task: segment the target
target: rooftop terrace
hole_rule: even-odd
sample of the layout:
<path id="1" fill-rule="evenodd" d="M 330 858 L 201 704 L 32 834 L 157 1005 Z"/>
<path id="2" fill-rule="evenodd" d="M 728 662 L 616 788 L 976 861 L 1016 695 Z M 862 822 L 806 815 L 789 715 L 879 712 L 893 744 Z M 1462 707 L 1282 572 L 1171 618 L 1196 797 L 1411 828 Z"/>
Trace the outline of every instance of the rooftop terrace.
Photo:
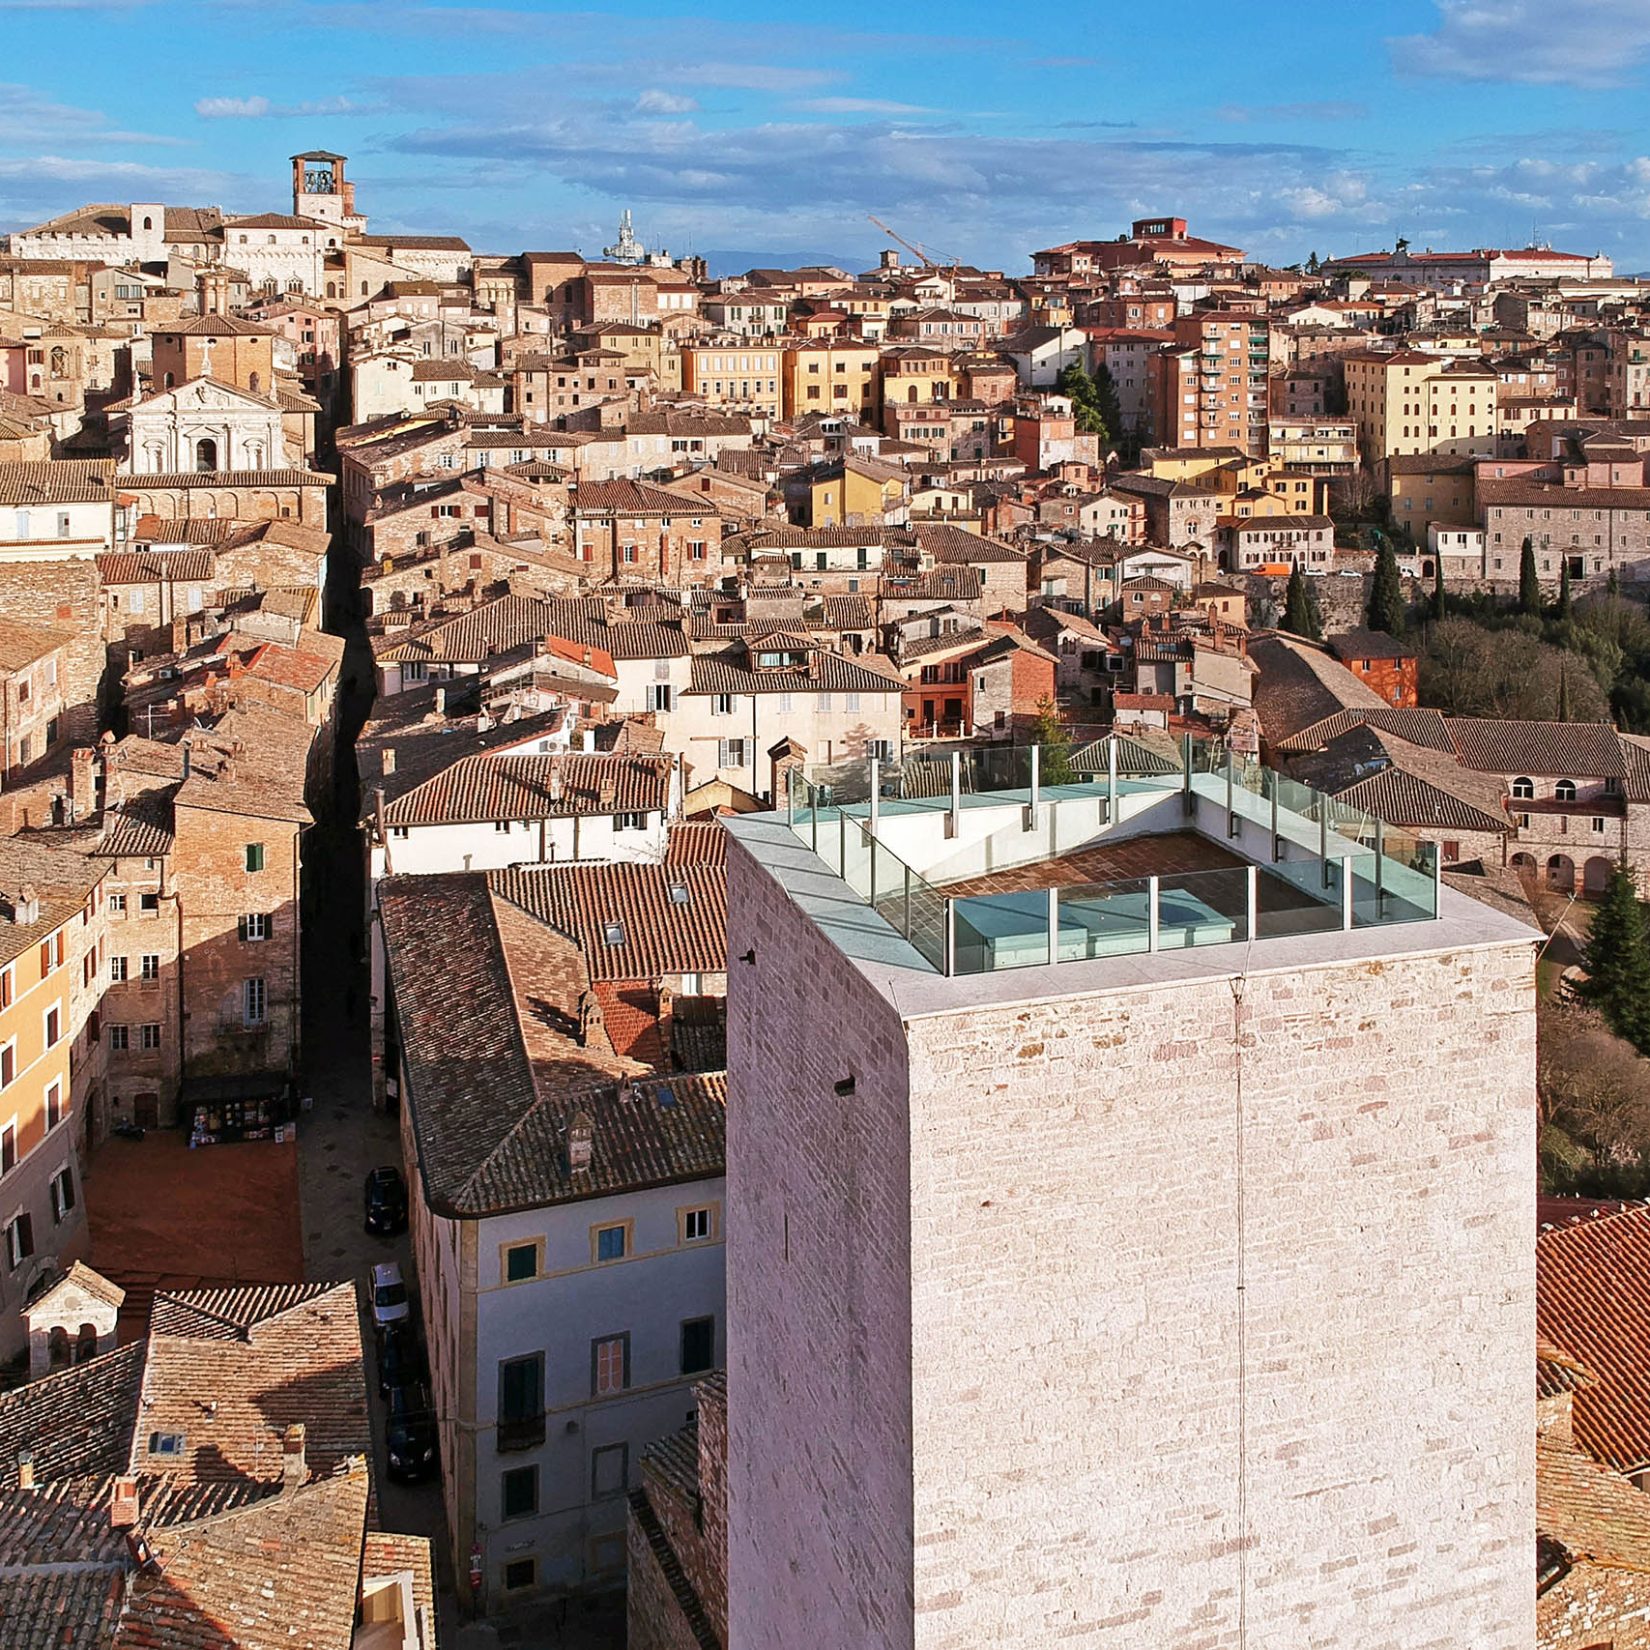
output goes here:
<path id="1" fill-rule="evenodd" d="M 892 929 L 935 974 L 953 976 L 1436 920 L 1440 910 L 1437 848 L 1262 766 L 1184 743 L 1172 752 L 1112 736 L 1074 755 L 1028 747 L 915 756 L 792 775 L 784 818 L 790 831 L 854 892 L 870 917 Z"/>

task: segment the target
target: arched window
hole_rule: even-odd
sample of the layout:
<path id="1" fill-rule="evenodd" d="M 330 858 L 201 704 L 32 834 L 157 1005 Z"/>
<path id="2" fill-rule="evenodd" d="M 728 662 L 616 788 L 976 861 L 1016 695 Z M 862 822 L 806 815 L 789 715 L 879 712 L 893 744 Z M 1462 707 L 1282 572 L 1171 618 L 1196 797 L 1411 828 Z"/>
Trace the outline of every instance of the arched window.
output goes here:
<path id="1" fill-rule="evenodd" d="M 203 438 L 196 442 L 195 455 L 195 467 L 198 472 L 205 473 L 215 472 L 218 468 L 218 454 L 216 440 Z"/>
<path id="2" fill-rule="evenodd" d="M 329 280 L 326 284 L 326 298 L 331 299 L 336 296 L 335 283 Z"/>
<path id="3" fill-rule="evenodd" d="M 66 350 L 60 346 L 54 346 L 50 353 L 50 367 L 51 375 L 55 377 L 62 377 L 67 375 L 68 369 L 68 358 Z"/>
<path id="4" fill-rule="evenodd" d="M 64 1368 L 70 1364 L 72 1355 L 70 1341 L 67 1329 L 61 1326 L 55 1326 L 48 1332 L 48 1347 L 50 1366 L 53 1370 Z"/>
<path id="5" fill-rule="evenodd" d="M 1555 799 L 1561 802 L 1572 802 L 1576 800 L 1577 790 L 1575 782 L 1568 779 L 1560 779 L 1555 786 Z"/>
<path id="6" fill-rule="evenodd" d="M 98 1340 L 98 1332 L 95 1325 L 88 1322 L 81 1325 L 76 1338 L 75 1351 L 75 1363 L 87 1362 L 97 1356 Z"/>
<path id="7" fill-rule="evenodd" d="M 153 221 L 151 216 L 146 215 L 143 220 L 142 226 L 144 231 L 151 231 L 153 228 Z"/>
<path id="8" fill-rule="evenodd" d="M 163 377 L 163 387 L 167 389 L 174 387 L 175 381 L 175 375 L 170 371 L 166 371 Z"/>
<path id="9" fill-rule="evenodd" d="M 1516 799 L 1533 799 L 1535 794 L 1532 780 L 1527 777 L 1517 777 L 1513 782 L 1511 790 L 1512 797 Z"/>
<path id="10" fill-rule="evenodd" d="M 249 374 L 248 386 L 251 393 L 256 394 L 260 392 L 260 376 L 256 371 Z"/>

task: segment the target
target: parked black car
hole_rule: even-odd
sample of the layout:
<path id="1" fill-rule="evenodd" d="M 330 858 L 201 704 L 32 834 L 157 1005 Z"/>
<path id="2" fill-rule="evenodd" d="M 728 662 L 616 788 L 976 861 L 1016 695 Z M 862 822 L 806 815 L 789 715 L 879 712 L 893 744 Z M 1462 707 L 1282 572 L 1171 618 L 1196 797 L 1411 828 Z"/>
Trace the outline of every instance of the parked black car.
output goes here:
<path id="1" fill-rule="evenodd" d="M 377 1351 L 379 1386 L 381 1394 L 388 1396 L 395 1391 L 421 1382 L 427 1374 L 425 1355 L 411 1326 L 402 1322 L 392 1326 L 379 1337 Z"/>
<path id="2" fill-rule="evenodd" d="M 368 1233 L 393 1235 L 406 1229 L 408 1218 L 408 1201 L 406 1184 L 399 1169 L 392 1166 L 377 1167 L 368 1173 L 364 1184 L 365 1224 Z"/>
<path id="3" fill-rule="evenodd" d="M 404 1481 L 416 1481 L 432 1475 L 436 1471 L 437 1427 L 429 1392 L 421 1381 L 395 1388 L 389 1393 L 386 1439 L 389 1472 L 391 1477 Z"/>

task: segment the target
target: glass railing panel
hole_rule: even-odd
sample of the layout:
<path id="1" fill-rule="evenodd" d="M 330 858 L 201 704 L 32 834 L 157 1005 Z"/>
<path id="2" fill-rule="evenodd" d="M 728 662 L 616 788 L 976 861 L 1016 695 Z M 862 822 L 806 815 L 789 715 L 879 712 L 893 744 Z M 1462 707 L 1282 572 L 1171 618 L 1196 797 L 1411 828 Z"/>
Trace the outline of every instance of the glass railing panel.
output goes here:
<path id="1" fill-rule="evenodd" d="M 1057 891 L 1058 960 L 1063 962 L 1147 952 L 1150 943 L 1149 882 L 1144 879 L 1064 887 Z"/>
<path id="2" fill-rule="evenodd" d="M 1050 898 L 1047 890 L 1030 891 L 956 898 L 950 902 L 954 944 L 954 973 L 973 974 L 1019 967 L 1047 965 L 1050 961 Z"/>
<path id="3" fill-rule="evenodd" d="M 1264 939 L 1337 930 L 1343 926 L 1343 915 L 1337 890 L 1325 886 L 1323 862 L 1313 859 L 1288 861 L 1258 868 L 1256 895 L 1256 938 Z"/>
<path id="4" fill-rule="evenodd" d="M 1165 950 L 1238 942 L 1248 938 L 1248 867 L 1224 869 L 1161 876 L 1158 885 L 1158 950 Z"/>

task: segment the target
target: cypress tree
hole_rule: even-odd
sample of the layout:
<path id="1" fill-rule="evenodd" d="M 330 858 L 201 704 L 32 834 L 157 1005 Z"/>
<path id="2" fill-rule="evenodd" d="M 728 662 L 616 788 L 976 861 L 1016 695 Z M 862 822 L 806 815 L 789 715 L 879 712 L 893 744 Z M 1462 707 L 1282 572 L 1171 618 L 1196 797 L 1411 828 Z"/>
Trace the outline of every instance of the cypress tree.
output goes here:
<path id="1" fill-rule="evenodd" d="M 1603 900 L 1596 909 L 1582 961 L 1588 977 L 1579 989 L 1580 995 L 1598 1008 L 1612 1028 L 1642 1050 L 1650 1046 L 1650 933 L 1633 878 L 1624 865 L 1617 865 Z"/>
<path id="2" fill-rule="evenodd" d="M 1300 567 L 1296 564 L 1291 571 L 1286 592 L 1282 628 L 1294 634 L 1314 640 L 1318 634 L 1316 618 Z"/>
<path id="3" fill-rule="evenodd" d="M 1370 628 L 1396 637 L 1402 634 L 1405 623 L 1405 607 L 1397 559 L 1390 539 L 1383 536 L 1377 556 L 1367 611 L 1367 622 Z"/>
<path id="4" fill-rule="evenodd" d="M 1447 602 L 1442 554 L 1435 555 L 1434 585 L 1431 602 L 1431 617 L 1436 620 L 1440 620 L 1447 616 Z"/>
<path id="5" fill-rule="evenodd" d="M 1556 617 L 1562 621 L 1571 618 L 1572 606 L 1571 576 L 1568 557 L 1561 562 L 1561 575 Z"/>
<path id="6" fill-rule="evenodd" d="M 1532 539 L 1526 535 L 1521 552 L 1518 609 L 1521 613 L 1539 616 L 1542 605 L 1540 588 Z"/>

